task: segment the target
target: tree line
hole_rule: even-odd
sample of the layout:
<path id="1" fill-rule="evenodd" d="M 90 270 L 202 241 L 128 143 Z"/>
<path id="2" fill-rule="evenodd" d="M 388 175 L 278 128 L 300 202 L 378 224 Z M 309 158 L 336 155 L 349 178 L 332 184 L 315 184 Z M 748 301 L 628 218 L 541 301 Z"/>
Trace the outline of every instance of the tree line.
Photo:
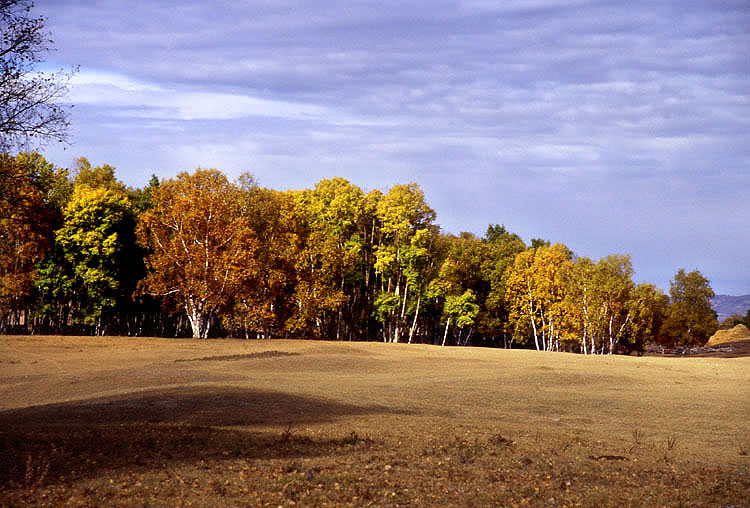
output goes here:
<path id="1" fill-rule="evenodd" d="M 51 43 L 44 16 L 32 16 L 33 0 L 0 1 L 0 297 L 0 332 L 112 334 L 173 336 L 316 337 L 343 340 L 370 340 L 535 347 L 541 350 L 564 350 L 600 353 L 643 349 L 647 344 L 690 345 L 703 343 L 718 325 L 708 302 L 714 291 L 700 272 L 677 271 L 668 296 L 651 284 L 634 284 L 632 263 L 627 255 L 611 255 L 597 261 L 573 254 L 566 246 L 532 238 L 530 245 L 501 225 L 490 224 L 483 239 L 467 232 L 456 236 L 441 232 L 418 184 L 409 184 L 367 193 L 341 177 L 322 181 L 312 189 L 282 192 L 259 187 L 250 174 L 233 183 L 217 170 L 200 170 L 161 182 L 156 176 L 143 188 L 133 189 L 121 184 L 110 165 L 94 167 L 81 158 L 72 172 L 54 166 L 37 153 L 24 153 L 32 145 L 67 140 L 67 108 L 59 103 L 75 70 L 48 74 L 36 68 Z"/>
<path id="2" fill-rule="evenodd" d="M 313 189 L 281 191 L 260 187 L 249 173 L 232 182 L 217 169 L 201 169 L 161 181 L 155 175 L 144 188 L 127 188 L 108 164 L 94 167 L 83 157 L 72 171 L 55 167 L 37 153 L 0 154 L 0 333 L 100 334 L 171 336 L 287 337 L 534 348 L 544 350 L 608 353 L 641 350 L 651 343 L 686 346 L 703 344 L 719 325 L 708 301 L 714 295 L 708 280 L 699 272 L 677 271 L 668 296 L 653 284 L 634 284 L 630 256 L 615 254 L 596 260 L 575 254 L 563 244 L 534 239 L 528 244 L 501 225 L 490 224 L 482 239 L 471 233 L 452 235 L 441 231 L 420 187 L 413 183 L 367 193 L 342 177 L 319 181 Z"/>

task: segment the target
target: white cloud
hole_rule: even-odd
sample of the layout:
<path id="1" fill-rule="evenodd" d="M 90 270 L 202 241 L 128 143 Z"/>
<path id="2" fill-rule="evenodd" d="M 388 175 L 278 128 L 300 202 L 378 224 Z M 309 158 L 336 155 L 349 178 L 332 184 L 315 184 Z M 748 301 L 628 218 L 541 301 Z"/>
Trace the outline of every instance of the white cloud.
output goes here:
<path id="1" fill-rule="evenodd" d="M 75 76 L 71 85 L 70 99 L 73 103 L 94 105 L 102 107 L 128 108 L 118 113 L 122 116 L 179 120 L 225 120 L 256 116 L 292 119 L 309 119 L 323 117 L 332 113 L 322 107 L 285 101 L 277 101 L 237 94 L 205 91 L 194 91 L 144 82 L 122 75 L 99 71 L 83 71 Z"/>

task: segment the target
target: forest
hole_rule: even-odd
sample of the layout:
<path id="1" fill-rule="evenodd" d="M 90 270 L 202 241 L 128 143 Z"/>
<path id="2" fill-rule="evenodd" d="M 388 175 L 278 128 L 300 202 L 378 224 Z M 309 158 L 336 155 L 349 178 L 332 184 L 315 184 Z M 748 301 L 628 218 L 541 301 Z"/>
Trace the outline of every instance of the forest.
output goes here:
<path id="1" fill-rule="evenodd" d="M 55 167 L 36 152 L 0 155 L 0 333 L 191 337 L 301 338 L 534 348 L 538 350 L 607 354 L 640 351 L 652 343 L 668 346 L 702 345 L 719 326 L 708 299 L 714 295 L 709 282 L 699 271 L 677 270 L 668 296 L 654 284 L 634 284 L 630 256 L 616 253 L 597 260 L 576 254 L 563 244 L 533 238 L 529 245 L 502 225 L 490 224 L 482 239 L 471 233 L 455 235 L 442 232 L 421 188 L 414 182 L 368 193 L 341 177 L 319 181 L 313 189 L 281 191 L 260 187 L 250 173 L 233 182 L 216 169 L 200 169 L 168 179 L 153 178 L 142 188 L 129 188 L 118 179 L 111 165 L 94 166 L 81 157 L 72 170 Z"/>

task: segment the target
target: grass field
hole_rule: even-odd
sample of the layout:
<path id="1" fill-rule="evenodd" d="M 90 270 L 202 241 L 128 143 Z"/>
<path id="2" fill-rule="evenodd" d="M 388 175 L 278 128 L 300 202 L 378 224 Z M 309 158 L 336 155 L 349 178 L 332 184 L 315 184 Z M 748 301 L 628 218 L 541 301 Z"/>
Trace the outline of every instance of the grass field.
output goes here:
<path id="1" fill-rule="evenodd" d="M 33 336 L 0 338 L 0 506 L 601 506 L 750 506 L 750 358 L 672 358 L 588 357 L 558 353 L 366 343 L 295 341 L 185 340 Z"/>

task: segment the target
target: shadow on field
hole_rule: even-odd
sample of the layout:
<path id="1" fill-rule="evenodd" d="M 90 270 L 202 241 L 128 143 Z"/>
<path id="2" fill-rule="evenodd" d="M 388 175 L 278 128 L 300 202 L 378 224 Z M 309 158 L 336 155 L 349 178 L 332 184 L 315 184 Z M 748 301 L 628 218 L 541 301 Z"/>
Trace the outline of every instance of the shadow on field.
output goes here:
<path id="1" fill-rule="evenodd" d="M 0 488 L 36 488 L 50 484 L 94 477 L 115 470 L 163 468 L 169 465 L 204 464 L 208 461 L 266 459 L 285 457 L 310 457 L 347 450 L 347 445 L 368 444 L 353 432 L 331 439 L 314 439 L 303 434 L 296 426 L 307 424 L 331 422 L 342 416 L 393 413 L 389 408 L 377 406 L 356 406 L 328 400 L 282 393 L 223 387 L 198 387 L 162 390 L 19 409 L 0 412 Z M 287 426 L 287 431 L 266 432 L 221 427 L 252 427 L 262 425 Z"/>

